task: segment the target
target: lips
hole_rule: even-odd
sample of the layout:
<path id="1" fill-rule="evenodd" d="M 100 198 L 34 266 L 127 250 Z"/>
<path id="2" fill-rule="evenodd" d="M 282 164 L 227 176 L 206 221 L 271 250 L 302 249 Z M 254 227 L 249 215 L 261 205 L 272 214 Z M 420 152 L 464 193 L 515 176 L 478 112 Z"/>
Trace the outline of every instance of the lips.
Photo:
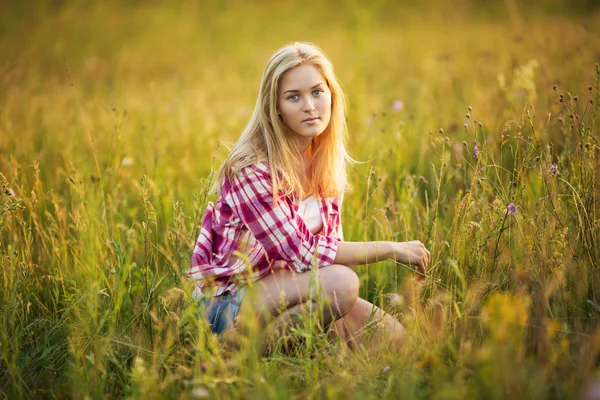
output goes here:
<path id="1" fill-rule="evenodd" d="M 308 118 L 303 120 L 302 122 L 310 122 L 320 119 L 319 117 L 310 117 Z"/>

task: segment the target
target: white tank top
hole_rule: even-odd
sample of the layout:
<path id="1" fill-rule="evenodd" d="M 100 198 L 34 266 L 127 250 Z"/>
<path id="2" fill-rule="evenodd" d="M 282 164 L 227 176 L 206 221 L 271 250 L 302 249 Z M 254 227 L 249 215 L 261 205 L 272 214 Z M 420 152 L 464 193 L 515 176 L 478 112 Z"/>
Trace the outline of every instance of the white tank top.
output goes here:
<path id="1" fill-rule="evenodd" d="M 321 217 L 319 200 L 315 196 L 311 196 L 299 203 L 298 213 L 302 218 L 305 224 L 311 233 L 316 234 L 321 230 L 323 225 Z"/>

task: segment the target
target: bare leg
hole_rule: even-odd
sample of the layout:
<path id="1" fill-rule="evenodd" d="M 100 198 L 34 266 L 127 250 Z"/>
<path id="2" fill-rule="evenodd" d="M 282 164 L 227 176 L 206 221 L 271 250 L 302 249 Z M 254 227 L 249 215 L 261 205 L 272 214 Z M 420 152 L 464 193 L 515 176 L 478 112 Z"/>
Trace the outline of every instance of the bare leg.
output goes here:
<path id="1" fill-rule="evenodd" d="M 242 302 L 237 325 L 235 330 L 228 334 L 227 341 L 231 341 L 240 333 L 249 329 L 249 325 L 255 324 L 261 334 L 266 336 L 262 342 L 265 346 L 269 333 L 278 328 L 295 320 L 294 314 L 302 314 L 310 309 L 314 310 L 317 305 L 314 300 L 321 298 L 328 305 L 319 310 L 322 326 L 327 326 L 351 310 L 354 306 L 358 297 L 359 280 L 355 272 L 343 265 L 331 265 L 317 270 L 304 273 L 297 273 L 285 270 L 276 271 L 259 280 L 247 293 Z M 274 326 L 267 330 L 267 326 L 272 320 Z M 314 292 L 311 297 L 311 290 Z"/>
<path id="2" fill-rule="evenodd" d="M 358 298 L 356 303 L 352 309 L 341 318 L 334 322 L 333 328 L 343 341 L 348 344 L 349 348 L 354 350 L 363 345 L 370 349 L 374 349 L 388 345 L 398 345 L 404 340 L 405 336 L 404 329 L 398 320 L 362 298 Z"/>

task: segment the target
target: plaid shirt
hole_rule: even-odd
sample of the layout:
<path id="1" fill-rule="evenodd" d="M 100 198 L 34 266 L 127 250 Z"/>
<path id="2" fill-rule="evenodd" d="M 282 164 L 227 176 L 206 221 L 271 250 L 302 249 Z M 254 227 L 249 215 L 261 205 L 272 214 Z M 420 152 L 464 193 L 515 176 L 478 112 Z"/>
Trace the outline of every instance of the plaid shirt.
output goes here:
<path id="1" fill-rule="evenodd" d="M 208 286 L 215 286 L 214 295 L 220 295 L 228 291 L 235 294 L 239 285 L 258 280 L 270 272 L 273 261 L 286 260 L 286 268 L 298 272 L 308 271 L 315 265 L 319 268 L 334 263 L 339 240 L 343 240 L 340 219 L 341 196 L 327 199 L 320 199 L 320 209 L 323 226 L 319 234 L 311 234 L 298 213 L 298 204 L 293 197 L 280 197 L 277 206 L 273 206 L 272 180 L 268 164 L 263 162 L 245 168 L 231 179 L 225 178 L 216 207 L 212 202 L 208 204 L 193 254 L 188 275 L 197 285 L 194 295 L 200 298 L 202 289 Z"/>

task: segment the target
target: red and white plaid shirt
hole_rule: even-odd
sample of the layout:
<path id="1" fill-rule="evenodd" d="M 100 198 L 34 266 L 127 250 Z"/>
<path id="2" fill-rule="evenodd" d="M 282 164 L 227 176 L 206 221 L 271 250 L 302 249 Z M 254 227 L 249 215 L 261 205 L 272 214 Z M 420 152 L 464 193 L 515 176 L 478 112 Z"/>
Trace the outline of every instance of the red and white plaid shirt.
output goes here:
<path id="1" fill-rule="evenodd" d="M 199 297 L 203 287 L 212 286 L 216 288 L 212 295 L 220 295 L 228 291 L 235 294 L 239 285 L 260 279 L 270 271 L 273 262 L 281 260 L 286 261 L 286 268 L 299 272 L 305 272 L 315 265 L 319 268 L 334 263 L 339 240 L 343 240 L 341 228 L 341 196 L 320 200 L 320 212 L 323 225 L 321 231 L 317 234 L 311 233 L 298 213 L 298 205 L 294 198 L 280 196 L 277 206 L 273 206 L 272 178 L 268 164 L 263 162 L 245 168 L 231 179 L 225 179 L 221 187 L 221 192 L 216 205 L 209 203 L 203 219 L 200 233 L 195 246 L 188 275 L 198 287 L 194 294 Z"/>

